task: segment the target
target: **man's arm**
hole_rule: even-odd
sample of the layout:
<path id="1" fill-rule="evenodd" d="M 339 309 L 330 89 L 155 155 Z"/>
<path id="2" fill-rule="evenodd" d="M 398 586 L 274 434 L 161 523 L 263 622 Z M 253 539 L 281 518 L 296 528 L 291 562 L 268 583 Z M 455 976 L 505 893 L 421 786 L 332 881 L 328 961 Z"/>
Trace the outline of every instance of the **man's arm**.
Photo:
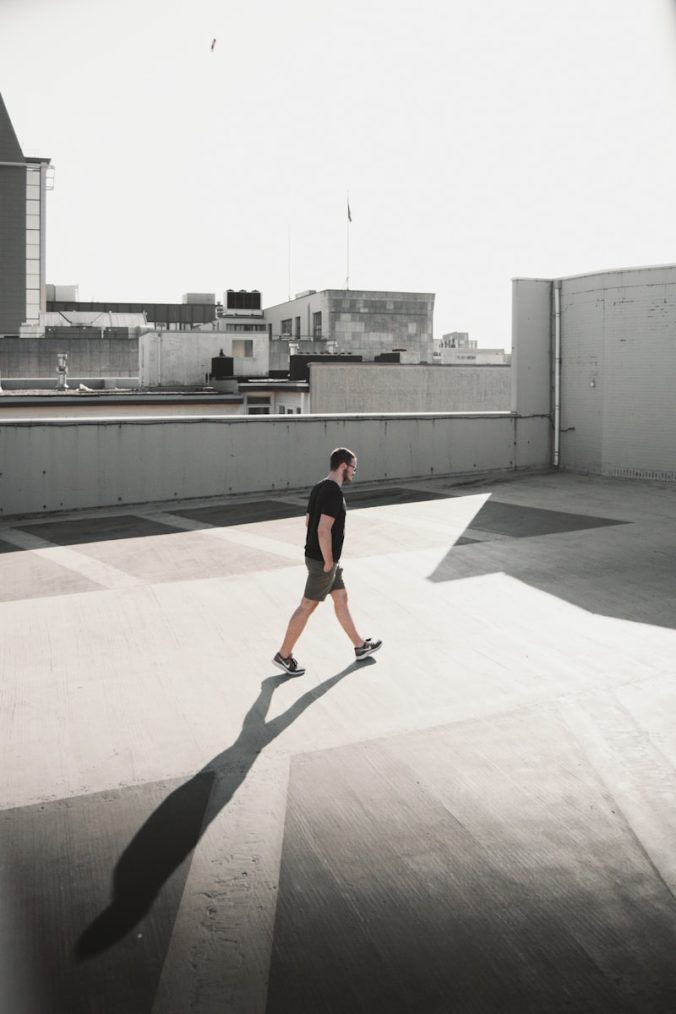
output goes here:
<path id="1" fill-rule="evenodd" d="M 334 564 L 333 557 L 331 531 L 336 518 L 329 515 L 321 514 L 318 526 L 318 540 L 324 561 L 324 571 L 328 573 L 332 568 Z"/>

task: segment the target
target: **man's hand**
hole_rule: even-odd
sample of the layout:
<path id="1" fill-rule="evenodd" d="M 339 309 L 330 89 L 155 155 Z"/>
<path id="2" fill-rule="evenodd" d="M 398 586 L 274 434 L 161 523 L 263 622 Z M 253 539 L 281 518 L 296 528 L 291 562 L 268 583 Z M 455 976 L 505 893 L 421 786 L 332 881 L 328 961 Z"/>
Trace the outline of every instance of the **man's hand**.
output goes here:
<path id="1" fill-rule="evenodd" d="M 326 573 L 330 572 L 333 568 L 334 565 L 333 562 L 327 563 L 325 562 L 323 567 L 323 571 Z"/>

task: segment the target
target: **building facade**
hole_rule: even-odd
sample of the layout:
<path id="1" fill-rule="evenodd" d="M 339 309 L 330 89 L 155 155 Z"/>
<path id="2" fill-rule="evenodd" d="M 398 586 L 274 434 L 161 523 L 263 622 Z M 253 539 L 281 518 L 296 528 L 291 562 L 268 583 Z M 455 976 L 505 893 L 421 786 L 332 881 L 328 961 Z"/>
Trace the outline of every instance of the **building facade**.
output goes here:
<path id="1" fill-rule="evenodd" d="M 47 175 L 50 159 L 24 156 L 3 100 L 0 94 L 0 334 L 19 335 L 22 325 L 39 329 L 46 306 L 45 277 L 45 199 L 47 187 Z"/>
<path id="2" fill-rule="evenodd" d="M 329 289 L 299 293 L 293 300 L 264 309 L 272 340 L 292 341 L 298 344 L 299 352 L 314 352 L 319 344 L 332 351 L 359 354 L 366 360 L 373 360 L 376 355 L 400 350 L 402 362 L 432 362 L 434 293 L 427 293 Z"/>

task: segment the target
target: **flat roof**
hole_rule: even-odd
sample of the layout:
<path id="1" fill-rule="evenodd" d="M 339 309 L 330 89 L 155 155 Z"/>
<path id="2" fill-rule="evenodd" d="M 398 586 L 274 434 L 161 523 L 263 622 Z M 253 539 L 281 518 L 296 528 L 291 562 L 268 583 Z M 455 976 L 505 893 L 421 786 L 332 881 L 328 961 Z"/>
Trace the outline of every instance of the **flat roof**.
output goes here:
<path id="1" fill-rule="evenodd" d="M 303 590 L 306 489 L 0 521 L 2 849 L 4 982 L 7 1009 L 234 1011 L 286 1012 L 444 1010 L 669 1010 L 676 992 L 676 814 L 673 806 L 676 759 L 676 571 L 673 554 L 674 486 L 559 473 L 460 486 L 448 477 L 344 487 L 349 509 L 342 566 L 358 633 L 383 640 L 381 651 L 359 664 L 329 602 L 317 607 L 293 653 L 308 669 L 301 679 L 279 674 L 271 662 Z"/>

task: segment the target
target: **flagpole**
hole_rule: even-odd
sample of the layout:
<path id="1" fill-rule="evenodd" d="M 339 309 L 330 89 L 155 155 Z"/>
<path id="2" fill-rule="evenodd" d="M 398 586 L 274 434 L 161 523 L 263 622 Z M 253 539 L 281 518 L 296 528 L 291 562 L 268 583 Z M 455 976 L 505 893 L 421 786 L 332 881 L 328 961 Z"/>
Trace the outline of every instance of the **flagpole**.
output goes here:
<path id="1" fill-rule="evenodd" d="M 290 227 L 290 223 L 287 227 L 287 267 L 288 299 L 290 302 L 291 298 L 291 250 Z"/>
<path id="2" fill-rule="evenodd" d="M 347 194 L 347 236 L 346 240 L 347 258 L 346 288 L 346 290 L 349 290 L 350 267 L 350 231 L 351 215 L 349 201 L 349 191 Z"/>

